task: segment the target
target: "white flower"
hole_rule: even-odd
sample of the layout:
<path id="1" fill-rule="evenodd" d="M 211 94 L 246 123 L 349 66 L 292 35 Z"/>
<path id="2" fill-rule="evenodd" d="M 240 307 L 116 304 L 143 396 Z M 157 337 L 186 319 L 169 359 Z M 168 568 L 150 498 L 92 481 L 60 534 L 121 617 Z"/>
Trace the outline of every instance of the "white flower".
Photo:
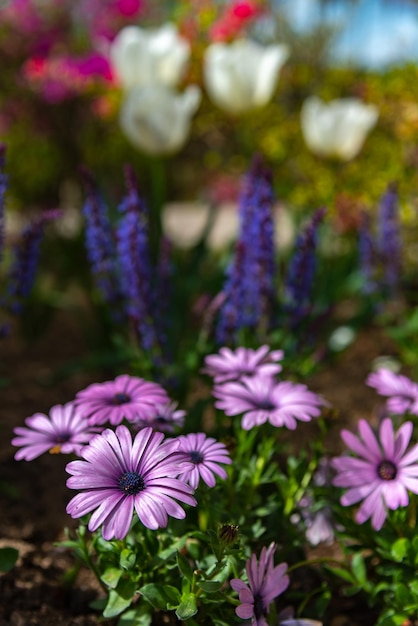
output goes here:
<path id="1" fill-rule="evenodd" d="M 178 35 L 176 27 L 170 22 L 156 29 L 145 29 L 133 25 L 123 28 L 115 38 L 110 47 L 110 60 L 115 73 L 124 89 L 129 89 L 135 86 L 141 86 L 154 82 L 160 82 L 171 87 L 177 86 L 183 76 L 190 54 L 190 47 L 188 41 Z"/>
<path id="2" fill-rule="evenodd" d="M 345 161 L 352 159 L 360 152 L 366 136 L 376 123 L 379 115 L 377 107 L 372 105 L 367 105 L 355 98 L 337 99 L 325 104 L 318 98 L 313 96 L 306 99 L 303 105 L 301 113 L 301 125 L 304 138 L 307 145 L 315 154 L 322 156 L 333 156 Z"/>
<path id="3" fill-rule="evenodd" d="M 182 147 L 189 133 L 191 118 L 199 106 L 200 100 L 200 91 L 198 87 L 193 85 L 187 87 L 183 93 L 179 93 L 168 86 L 158 83 L 157 83 L 131 89 L 126 95 L 120 111 L 120 125 L 129 140 L 138 148 L 150 154 L 157 155 L 171 153 Z"/>
<path id="4" fill-rule="evenodd" d="M 251 40 L 237 40 L 231 44 L 217 43 L 209 45 L 205 52 L 204 61 L 204 78 L 207 91 L 209 96 L 218 107 L 231 114 L 241 114 L 256 108 L 266 105 L 272 97 L 277 84 L 280 69 L 287 59 L 289 54 L 287 46 L 278 44 L 265 47 Z"/>

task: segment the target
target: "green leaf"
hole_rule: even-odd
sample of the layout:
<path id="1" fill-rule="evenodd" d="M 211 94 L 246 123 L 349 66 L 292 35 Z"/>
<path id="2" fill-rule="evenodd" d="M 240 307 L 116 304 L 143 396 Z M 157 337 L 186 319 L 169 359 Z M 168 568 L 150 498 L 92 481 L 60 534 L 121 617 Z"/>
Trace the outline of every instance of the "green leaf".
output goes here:
<path id="1" fill-rule="evenodd" d="M 121 577 L 123 572 L 120 568 L 112 567 L 108 567 L 105 571 L 101 577 L 101 579 L 106 585 L 112 589 L 115 589 Z"/>
<path id="2" fill-rule="evenodd" d="M 107 603 L 108 599 L 107 597 L 101 597 L 89 602 L 88 606 L 92 609 L 98 611 L 103 612 L 104 609 Z"/>
<path id="3" fill-rule="evenodd" d="M 120 542 L 114 541 L 108 541 L 104 539 L 101 535 L 100 535 L 95 538 L 95 545 L 96 549 L 99 553 L 106 552 L 112 552 L 119 555 L 120 549 Z"/>
<path id="4" fill-rule="evenodd" d="M 143 586 L 139 591 L 150 604 L 154 607 L 161 610 L 169 610 L 179 605 L 181 597 L 180 592 L 175 587 L 168 585 L 162 585 L 151 583 Z"/>
<path id="5" fill-rule="evenodd" d="M 122 550 L 120 557 L 120 565 L 123 569 L 128 570 L 132 569 L 134 567 L 136 560 L 136 554 L 131 550 L 127 548 L 126 548 Z"/>
<path id="6" fill-rule="evenodd" d="M 349 597 L 353 596 L 362 591 L 362 587 L 358 586 L 354 586 L 349 588 L 344 588 L 343 591 L 344 596 Z"/>
<path id="7" fill-rule="evenodd" d="M 19 554 L 17 549 L 10 547 L 4 547 L 0 549 L 0 572 L 7 572 L 11 570 L 15 565 L 17 561 Z"/>
<path id="8" fill-rule="evenodd" d="M 409 604 L 413 604 L 414 600 L 413 596 L 405 585 L 399 582 L 395 587 L 395 591 L 394 589 L 396 599 L 400 606 L 407 608 Z"/>
<path id="9" fill-rule="evenodd" d="M 192 617 L 197 613 L 197 605 L 196 596 L 191 593 L 183 596 L 181 602 L 176 611 L 176 616 L 181 620 L 186 620 Z"/>
<path id="10" fill-rule="evenodd" d="M 181 573 L 187 579 L 190 584 L 193 580 L 193 571 L 189 561 L 180 551 L 177 551 L 176 558 L 177 556 L 177 563 Z"/>
<path id="11" fill-rule="evenodd" d="M 391 548 L 391 555 L 393 559 L 397 562 L 401 562 L 407 554 L 409 546 L 409 542 L 407 538 L 400 538 L 394 542 Z"/>
<path id="12" fill-rule="evenodd" d="M 408 583 L 408 585 L 410 590 L 413 595 L 418 598 L 418 580 L 413 580 Z"/>
<path id="13" fill-rule="evenodd" d="M 342 568 L 336 567 L 332 567 L 328 566 L 325 568 L 335 575 L 350 583 L 355 583 L 355 579 L 352 574 L 352 573 Z"/>
<path id="14" fill-rule="evenodd" d="M 353 573 L 356 578 L 357 582 L 364 588 L 368 588 L 369 584 L 367 580 L 367 576 L 365 563 L 363 558 L 361 554 L 357 553 L 353 557 L 351 564 L 351 566 Z"/>
<path id="15" fill-rule="evenodd" d="M 207 593 L 214 593 L 218 591 L 223 585 L 223 581 L 201 581 L 197 583 L 199 588 L 200 588 Z"/>
<path id="16" fill-rule="evenodd" d="M 127 611 L 119 618 L 118 622 L 118 626 L 150 626 L 152 619 L 152 615 L 151 613 L 152 609 L 148 606 L 142 605 L 138 607 Z"/>
<path id="17" fill-rule="evenodd" d="M 402 626 L 405 622 L 405 615 L 396 614 L 391 610 L 379 616 L 378 626 Z"/>
<path id="18" fill-rule="evenodd" d="M 106 607 L 103 613 L 104 618 L 108 618 L 115 617 L 121 613 L 130 605 L 135 594 L 137 585 L 134 581 L 124 579 L 118 582 L 117 589 L 111 589 Z"/>
<path id="19" fill-rule="evenodd" d="M 325 611 L 329 604 L 332 598 L 332 594 L 329 590 L 325 589 L 321 595 L 316 599 L 315 604 L 315 611 L 318 615 L 322 615 Z"/>
<path id="20" fill-rule="evenodd" d="M 152 561 L 150 565 L 151 569 L 157 566 L 162 562 L 164 562 L 170 559 L 175 555 L 177 551 L 183 548 L 187 540 L 187 536 L 183 536 L 175 541 L 167 548 L 158 553 L 158 554 Z"/>

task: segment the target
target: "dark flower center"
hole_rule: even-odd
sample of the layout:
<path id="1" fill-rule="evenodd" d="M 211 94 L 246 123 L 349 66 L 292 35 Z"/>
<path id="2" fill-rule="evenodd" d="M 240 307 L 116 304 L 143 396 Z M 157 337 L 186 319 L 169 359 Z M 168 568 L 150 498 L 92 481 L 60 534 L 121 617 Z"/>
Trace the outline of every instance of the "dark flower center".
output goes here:
<path id="1" fill-rule="evenodd" d="M 257 620 L 258 620 L 265 615 L 265 609 L 263 600 L 261 594 L 257 593 L 255 594 L 254 595 L 254 615 L 256 619 Z"/>
<path id="2" fill-rule="evenodd" d="M 256 402 L 256 408 L 259 409 L 267 411 L 271 411 L 277 408 L 276 406 L 271 400 L 267 399 L 262 399 Z"/>
<path id="3" fill-rule="evenodd" d="M 383 480 L 389 481 L 395 479 L 397 475 L 397 469 L 396 465 L 392 462 L 387 460 L 383 460 L 378 466 L 377 471 L 379 477 Z"/>
<path id="4" fill-rule="evenodd" d="M 56 434 L 55 441 L 55 445 L 54 445 L 49 449 L 49 453 L 52 454 L 58 454 L 61 452 L 61 448 L 63 444 L 69 441 L 71 441 L 72 435 L 71 433 L 67 433 L 63 432 L 63 433 Z"/>
<path id="5" fill-rule="evenodd" d="M 131 400 L 130 396 L 124 393 L 115 393 L 111 401 L 112 405 L 120 405 L 125 404 L 130 402 Z"/>
<path id="6" fill-rule="evenodd" d="M 204 458 L 204 457 L 201 452 L 197 451 L 190 451 L 189 456 L 190 454 L 190 459 L 193 463 L 198 464 L 203 462 Z"/>
<path id="7" fill-rule="evenodd" d="M 129 495 L 136 495 L 145 488 L 145 484 L 144 479 L 140 475 L 135 472 L 127 472 L 119 478 L 118 485 L 121 490 L 125 493 Z"/>
<path id="8" fill-rule="evenodd" d="M 57 444 L 61 444 L 69 441 L 70 440 L 72 435 L 69 433 L 60 433 L 56 436 L 55 440 Z"/>

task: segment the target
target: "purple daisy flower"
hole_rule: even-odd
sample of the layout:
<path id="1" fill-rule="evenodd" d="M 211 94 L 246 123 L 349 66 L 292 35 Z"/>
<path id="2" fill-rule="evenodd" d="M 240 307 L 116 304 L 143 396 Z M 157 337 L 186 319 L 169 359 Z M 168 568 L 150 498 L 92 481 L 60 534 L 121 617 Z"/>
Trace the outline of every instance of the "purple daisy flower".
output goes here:
<path id="1" fill-rule="evenodd" d="M 418 415 L 418 385 L 405 376 L 397 374 L 386 368 L 380 368 L 375 372 L 371 373 L 366 380 L 366 384 L 376 389 L 377 393 L 380 395 L 389 397 L 386 405 L 389 412 L 396 414 L 400 414 L 408 412 Z"/>
<path id="2" fill-rule="evenodd" d="M 273 557 L 276 544 L 272 543 L 268 548 L 263 547 L 261 553 L 259 563 L 254 553 L 246 563 L 246 568 L 248 579 L 248 585 L 240 579 L 232 579 L 230 583 L 231 587 L 239 593 L 240 604 L 235 611 L 238 616 L 243 619 L 251 619 L 254 626 L 267 626 L 266 616 L 268 613 L 271 604 L 276 597 L 285 591 L 289 584 L 289 577 L 285 574 L 287 570 L 287 563 L 282 563 L 274 568 Z"/>
<path id="3" fill-rule="evenodd" d="M 176 427 L 182 428 L 184 424 L 184 420 L 186 413 L 184 410 L 177 410 L 177 403 L 169 401 L 156 407 L 155 415 L 135 422 L 135 426 L 139 428 L 143 428 L 147 426 L 151 426 L 155 430 L 172 433 Z"/>
<path id="4" fill-rule="evenodd" d="M 344 506 L 349 506 L 364 500 L 356 514 L 356 521 L 361 524 L 371 517 L 372 528 L 379 531 L 387 517 L 387 509 L 395 510 L 401 506 L 407 506 L 409 501 L 407 490 L 418 495 L 418 443 L 409 452 L 405 452 L 410 441 L 413 429 L 413 422 L 404 422 L 395 435 L 391 418 L 385 418 L 380 425 L 378 440 L 366 420 L 359 420 L 359 437 L 346 430 L 341 431 L 341 436 L 348 448 L 360 458 L 344 455 L 333 459 L 332 464 L 337 473 L 332 483 L 339 487 L 349 487 L 339 502 Z"/>
<path id="5" fill-rule="evenodd" d="M 82 449 L 99 430 L 91 427 L 86 419 L 73 403 L 68 403 L 64 405 L 57 405 L 51 408 L 49 414 L 37 413 L 25 420 L 26 427 L 15 427 L 14 432 L 17 436 L 11 440 L 12 445 L 22 448 L 15 453 L 15 459 L 31 461 L 48 451 L 52 453 L 62 453 L 67 454 L 71 453 L 80 454 Z"/>
<path id="6" fill-rule="evenodd" d="M 214 487 L 216 483 L 215 474 L 224 479 L 228 476 L 226 472 L 219 464 L 231 464 L 232 462 L 228 452 L 224 444 L 217 441 L 214 438 L 208 437 L 203 433 L 194 433 L 182 436 L 179 436 L 180 444 L 179 450 L 186 453 L 188 459 L 193 464 L 189 470 L 181 474 L 179 478 L 190 484 L 195 490 L 197 487 L 201 478 L 209 487 Z"/>
<path id="7" fill-rule="evenodd" d="M 133 442 L 128 427 L 121 425 L 114 431 L 107 429 L 92 439 L 89 445 L 81 453 L 83 460 L 73 461 L 67 465 L 66 470 L 71 476 L 67 481 L 68 488 L 84 490 L 72 499 L 67 506 L 67 512 L 75 519 L 94 511 L 87 527 L 93 532 L 102 525 L 102 534 L 104 539 L 123 539 L 127 534 L 131 524 L 134 508 L 143 525 L 153 530 L 167 525 L 169 515 L 178 519 L 185 518 L 185 511 L 175 500 L 194 506 L 197 504 L 191 487 L 176 477 L 191 465 L 183 455 L 178 453 L 179 443 L 177 439 L 164 440 L 164 435 L 149 428 L 139 430 Z"/>
<path id="8" fill-rule="evenodd" d="M 243 429 L 249 430 L 268 421 L 274 426 L 279 427 L 284 426 L 292 431 L 297 427 L 297 420 L 306 422 L 320 415 L 322 406 L 326 403 L 321 397 L 308 390 L 305 385 L 288 382 L 277 382 L 271 377 L 258 376 L 253 378 L 244 377 L 241 381 L 225 383 L 214 387 L 213 395 L 218 399 L 215 403 L 216 407 L 222 410 L 229 416 L 244 414 L 241 423 Z"/>
<path id="9" fill-rule="evenodd" d="M 157 407 L 169 400 L 166 391 L 157 383 L 146 381 L 141 378 L 123 374 L 117 377 L 112 381 L 91 384 L 85 389 L 77 393 L 75 403 L 86 416 L 92 425 L 101 425 L 107 422 L 115 426 L 119 424 L 125 419 L 131 422 L 135 422 L 153 417 L 157 414 Z"/>
<path id="10" fill-rule="evenodd" d="M 208 355 L 205 359 L 205 367 L 203 372 L 213 377 L 215 383 L 222 383 L 228 381 L 241 379 L 244 376 L 253 376 L 258 375 L 269 376 L 273 376 L 280 372 L 283 367 L 276 362 L 283 359 L 284 353 L 280 350 L 270 351 L 269 345 L 264 345 L 255 350 L 242 347 L 232 350 L 226 347 L 221 347 L 218 354 Z"/>

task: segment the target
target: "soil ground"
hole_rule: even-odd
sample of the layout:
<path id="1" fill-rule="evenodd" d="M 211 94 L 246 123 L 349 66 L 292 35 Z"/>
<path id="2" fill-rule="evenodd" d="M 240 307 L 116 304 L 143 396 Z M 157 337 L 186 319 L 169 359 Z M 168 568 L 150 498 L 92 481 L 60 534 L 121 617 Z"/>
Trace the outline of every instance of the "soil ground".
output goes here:
<path id="1" fill-rule="evenodd" d="M 65 472 L 66 458 L 46 455 L 29 463 L 15 461 L 13 457 L 15 450 L 10 443 L 15 425 L 23 425 L 24 418 L 36 412 L 48 411 L 51 406 L 71 400 L 77 391 L 98 380 L 104 380 L 103 373 L 92 371 L 75 371 L 52 385 L 48 384 L 48 378 L 70 360 L 79 358 L 86 353 L 87 346 L 74 320 L 64 314 L 55 318 L 44 337 L 28 346 L 15 337 L 7 338 L 1 344 L 0 379 L 3 383 L 1 388 L 0 457 L 1 470 L 0 477 L 0 546 L 12 546 L 18 548 L 20 556 L 16 566 L 9 573 L 0 575 L 0 626 L 93 626 L 103 622 L 98 614 L 89 607 L 89 603 L 100 595 L 100 589 L 88 571 L 81 571 L 74 586 L 67 588 L 63 584 L 63 574 L 74 564 L 71 555 L 61 548 L 54 547 L 54 542 L 63 538 L 63 528 L 75 525 L 64 510 L 69 498 L 65 482 L 67 476 Z M 339 446 L 339 429 L 355 424 L 361 416 L 371 420 L 378 403 L 377 395 L 363 384 L 373 359 L 379 355 L 393 353 L 392 347 L 377 328 L 371 328 L 360 334 L 356 342 L 328 368 L 318 373 L 309 380 L 309 388 L 320 393 L 339 410 L 334 416 L 329 437 L 329 444 Z M 362 607 L 356 606 L 355 600 L 336 603 L 332 626 L 369 626 L 373 623 Z M 117 621 L 107 620 L 106 624 L 113 626 Z"/>

